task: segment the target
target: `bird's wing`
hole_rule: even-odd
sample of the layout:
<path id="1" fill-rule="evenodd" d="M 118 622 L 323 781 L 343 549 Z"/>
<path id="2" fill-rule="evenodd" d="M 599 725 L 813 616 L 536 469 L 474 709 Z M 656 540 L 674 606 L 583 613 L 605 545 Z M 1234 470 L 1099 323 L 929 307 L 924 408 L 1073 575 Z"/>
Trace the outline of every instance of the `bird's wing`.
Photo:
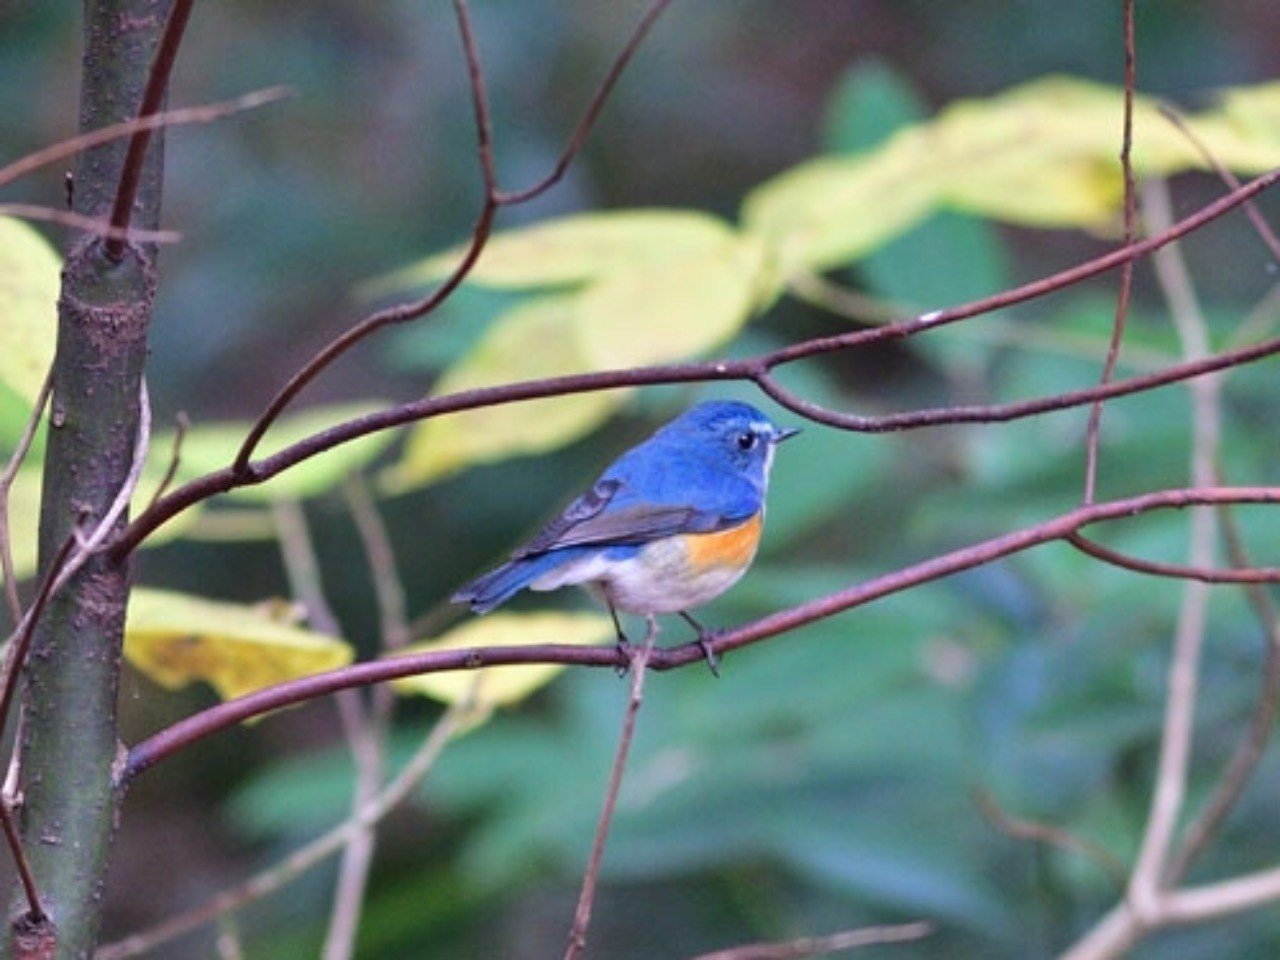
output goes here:
<path id="1" fill-rule="evenodd" d="M 745 521 L 755 510 L 732 505 L 732 509 L 703 509 L 686 504 L 646 502 L 632 495 L 623 482 L 615 479 L 602 479 L 571 504 L 528 543 L 513 554 L 513 559 L 521 559 L 564 547 L 597 544 L 638 544 L 683 533 L 706 533 L 728 528 Z"/>

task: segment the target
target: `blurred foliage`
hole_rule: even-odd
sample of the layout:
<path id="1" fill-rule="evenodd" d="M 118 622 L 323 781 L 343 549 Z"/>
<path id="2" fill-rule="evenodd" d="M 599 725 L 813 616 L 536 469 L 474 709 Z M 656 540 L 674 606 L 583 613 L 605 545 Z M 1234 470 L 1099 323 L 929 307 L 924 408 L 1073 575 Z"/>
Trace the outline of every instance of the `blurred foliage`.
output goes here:
<path id="1" fill-rule="evenodd" d="M 216 602 L 206 598 L 138 587 L 131 594 L 127 618 L 124 653 L 137 669 L 171 690 L 200 680 L 210 683 L 223 698 L 233 698 L 298 677 L 346 665 L 351 659 L 352 649 L 341 640 L 298 627 L 299 612 L 286 602 L 270 601 L 251 606 Z"/>
<path id="2" fill-rule="evenodd" d="M 944 3 L 774 3 L 676 6 L 644 48 L 566 183 L 529 209 L 511 210 L 478 279 L 436 315 L 344 360 L 307 395 L 317 405 L 269 435 L 267 449 L 387 398 L 708 352 L 751 355 L 798 338 L 847 330 L 851 321 L 779 293 L 792 269 L 816 270 L 892 313 L 936 308 L 992 292 L 1096 252 L 1096 243 L 1067 232 L 997 227 L 994 217 L 1115 229 L 1119 103 L 1120 47 L 1116 4 L 977 4 L 963 21 Z M 1107 871 L 1076 855 L 1010 840 L 986 821 L 972 795 L 981 786 L 1014 815 L 1045 820 L 1131 858 L 1146 816 L 1179 586 L 1115 571 L 1057 544 L 866 607 L 726 658 L 721 681 L 695 669 L 651 678 L 590 942 L 600 957 L 650 957 L 926 916 L 941 926 L 929 940 L 876 954 L 949 959 L 1053 956 L 1118 897 Z M 296 102 L 170 138 L 169 216 L 188 240 L 165 253 L 151 378 L 158 421 L 192 410 L 180 478 L 226 461 L 240 428 L 299 362 L 363 309 L 340 294 L 464 236 L 479 202 L 464 75 L 446 5 L 400 2 L 374 9 L 231 3 L 199 10 L 173 99 L 190 103 L 282 81 L 299 88 Z M 386 824 L 358 956 L 545 957 L 561 950 L 616 738 L 626 687 L 607 672 L 570 671 L 526 702 L 502 710 L 448 749 L 407 813 Z M 742 583 L 705 612 L 712 625 L 736 623 L 1066 510 L 1081 494 L 1083 410 L 1023 422 L 864 438 L 812 426 L 778 457 L 761 559 Z M 681 387 L 507 407 L 421 426 L 393 458 L 378 438 L 279 481 L 279 496 L 306 496 L 325 564 L 326 588 L 361 656 L 375 655 L 371 588 L 348 517 L 331 489 L 349 469 L 378 470 L 399 493 L 383 502 L 413 606 L 440 636 L 448 593 L 536 527 L 617 453 L 696 398 L 728 394 L 759 402 L 746 387 Z M 125 817 L 107 935 L 144 925 L 273 860 L 347 815 L 353 773 L 323 705 L 199 746 L 138 785 Z M 834 356 L 780 372 L 787 385 L 831 406 L 876 412 L 934 403 L 1009 401 L 1092 383 L 1110 331 L 1115 281 L 1104 281 L 863 356 Z M 633 16 L 635 4 L 497 0 L 474 10 L 493 97 L 502 183 L 519 188 L 543 173 Z M 1274 77 L 1280 56 L 1265 3 L 1138 5 L 1142 88 L 1185 104 L 1218 150 L 1275 138 L 1274 105 L 1204 92 Z M 2 146 L 8 156 L 54 140 L 71 128 L 75 21 L 48 4 L 0 18 Z M 249 602 L 286 589 L 259 510 L 269 485 L 232 510 L 215 503 L 171 543 L 140 558 L 143 582 Z M 1214 591 L 1191 795 L 1202 798 L 1233 748 L 1255 696 L 1264 637 L 1237 590 Z M 1110 404 L 1103 429 L 1102 497 L 1186 483 L 1189 407 L 1178 387 Z M 1240 217 L 1187 242 L 1217 348 L 1275 330 L 1274 268 Z M 1266 363 L 1229 374 L 1222 464 L 1233 483 L 1275 483 L 1277 381 Z M 253 957 L 316 956 L 331 880 L 321 873 L 244 914 Z M 1271 754 L 1195 880 L 1274 864 L 1280 766 Z M 1280 918 L 1266 911 L 1160 937 L 1132 952 L 1137 958 L 1265 957 L 1280 951 Z M 1121 371 L 1173 361 L 1179 346 L 1142 268 Z M 1186 516 L 1170 512 L 1111 526 L 1098 535 L 1116 548 L 1174 561 L 1185 553 Z M 1139 159 L 1162 172 L 1200 161 L 1144 104 Z M 126 705 L 133 738 L 204 702 L 198 694 L 169 702 L 136 678 Z M 392 759 L 402 764 L 439 709 L 407 699 L 392 737 Z M 1274 559 L 1276 511 L 1236 510 L 1253 556 Z M 1002 138 L 1035 95 L 1055 104 L 1021 154 Z M 1210 176 L 1177 182 L 1183 212 L 1221 190 Z M 587 603 L 558 595 L 520 599 L 515 615 Z M 56 206 L 62 186 L 56 171 L 21 187 Z M 956 141 L 999 144 L 1004 164 L 955 152 Z M 157 955 L 213 955 L 207 932 Z M 539 260 L 555 231 L 568 231 L 569 256 Z M 811 178 L 852 177 L 851 203 Z M 185 825 L 179 860 L 155 846 Z M 163 471 L 171 443 L 157 436 L 152 457 Z M 1066 70 L 1091 81 L 1040 79 Z M 673 620 L 661 641 L 687 638 Z"/>

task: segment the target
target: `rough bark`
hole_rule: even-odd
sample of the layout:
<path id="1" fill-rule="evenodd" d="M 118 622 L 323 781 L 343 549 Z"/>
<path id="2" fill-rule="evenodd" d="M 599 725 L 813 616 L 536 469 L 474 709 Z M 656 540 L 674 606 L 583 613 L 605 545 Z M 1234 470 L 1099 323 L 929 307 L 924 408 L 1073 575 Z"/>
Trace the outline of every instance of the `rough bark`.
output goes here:
<path id="1" fill-rule="evenodd" d="M 89 561 L 52 601 L 37 630 L 26 669 L 21 733 L 20 822 L 24 847 L 56 933 L 56 958 L 90 957 L 97 932 L 108 851 L 120 801 L 113 774 L 119 751 L 116 723 L 120 652 L 129 587 L 128 566 L 100 554 Z M 126 479 L 135 450 L 147 333 L 155 290 L 154 249 L 130 245 L 118 263 L 105 256 L 100 241 L 82 236 L 74 242 L 64 268 L 40 529 L 41 563 L 45 568 L 74 529 L 91 530 L 106 512 Z M 94 129 L 135 115 L 169 0 L 86 0 L 80 129 Z M 80 156 L 74 174 L 73 207 L 77 213 L 102 218 L 108 214 L 120 174 L 126 141 L 117 141 Z M 136 227 L 154 227 L 158 220 L 162 163 L 161 138 L 155 137 L 149 151 L 133 218 Z M 28 955 L 20 936 L 25 903 L 15 894 L 13 934 L 6 947 L 12 956 Z"/>

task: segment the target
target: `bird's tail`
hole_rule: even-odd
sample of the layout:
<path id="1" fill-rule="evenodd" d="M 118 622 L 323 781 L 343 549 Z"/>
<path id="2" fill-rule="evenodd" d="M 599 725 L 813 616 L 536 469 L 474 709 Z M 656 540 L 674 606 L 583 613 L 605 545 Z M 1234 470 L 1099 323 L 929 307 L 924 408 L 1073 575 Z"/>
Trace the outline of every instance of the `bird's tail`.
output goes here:
<path id="1" fill-rule="evenodd" d="M 535 580 L 567 561 L 570 557 L 556 552 L 513 560 L 489 572 L 460 588 L 451 598 L 452 603 L 468 603 L 472 611 L 478 614 L 484 614 L 504 603 Z"/>

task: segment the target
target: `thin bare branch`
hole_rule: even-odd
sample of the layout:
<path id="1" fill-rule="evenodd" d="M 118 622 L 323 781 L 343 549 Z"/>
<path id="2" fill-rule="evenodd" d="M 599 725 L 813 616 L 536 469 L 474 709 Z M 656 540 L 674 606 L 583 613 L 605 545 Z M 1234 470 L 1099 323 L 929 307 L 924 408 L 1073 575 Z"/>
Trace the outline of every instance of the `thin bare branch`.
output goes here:
<path id="1" fill-rule="evenodd" d="M 1177 579 L 1193 580 L 1209 584 L 1255 584 L 1280 582 L 1280 568 L 1241 566 L 1224 569 L 1208 568 L 1146 560 L 1128 555 L 1104 546 L 1080 534 L 1074 534 L 1066 538 L 1073 546 L 1090 556 L 1118 567 L 1145 574 Z"/>
<path id="2" fill-rule="evenodd" d="M 40 423 L 52 389 L 52 371 L 47 374 L 37 395 L 31 412 L 16 446 L 0 476 L 0 574 L 4 577 L 6 597 L 12 622 L 15 627 L 21 621 L 23 614 L 21 603 L 17 588 L 9 521 L 9 495 L 14 481 L 29 452 Z"/>
<path id="3" fill-rule="evenodd" d="M 135 520 L 114 545 L 116 557 L 132 551 L 153 529 L 193 504 L 228 490 L 259 483 L 300 462 L 359 436 L 453 412 L 537 398 L 642 385 L 743 380 L 754 381 L 781 404 L 809 419 L 844 429 L 872 432 L 897 430 L 957 422 L 995 422 L 1138 392 L 1229 366 L 1240 365 L 1280 351 L 1280 339 L 1221 354 L 1211 360 L 1173 367 L 1159 373 L 1117 382 L 1061 397 L 998 408 L 957 408 L 954 417 L 944 410 L 879 418 L 842 414 L 804 400 L 773 381 L 770 371 L 788 363 L 873 342 L 903 338 L 1059 291 L 1147 254 L 1217 218 L 1280 180 L 1280 170 L 1274 170 L 1197 211 L 1169 230 L 1042 279 L 976 301 L 890 325 L 806 341 L 752 359 L 652 366 L 549 378 L 426 398 L 336 424 L 259 461 L 235 464 L 193 480 L 171 492 Z"/>
<path id="4" fill-rule="evenodd" d="M 1182 813 L 1191 755 L 1200 658 L 1208 619 L 1209 584 L 1192 580 L 1184 586 L 1169 669 L 1168 691 L 1151 807 L 1139 853 L 1130 878 L 1128 903 L 1142 920 L 1164 892 L 1166 866 Z M 1179 247 L 1174 243 L 1155 255 L 1156 272 L 1185 356 L 1192 362 L 1209 353 L 1207 328 Z M 1192 407 L 1190 475 L 1194 485 L 1215 483 L 1220 431 L 1220 378 L 1208 375 L 1191 383 Z M 1212 561 L 1216 525 L 1212 513 L 1200 508 L 1191 512 L 1188 564 L 1202 568 Z M 1154 229 L 1162 229 L 1173 217 L 1167 187 L 1160 182 L 1150 184 L 1145 197 L 1148 214 Z"/>
<path id="5" fill-rule="evenodd" d="M 140 130 L 154 130 L 162 127 L 210 123 L 228 116 L 292 96 L 292 92 L 286 87 L 270 87 L 229 100 L 203 106 L 179 108 L 117 123 L 87 133 L 72 137 L 28 155 L 0 168 L 0 185 L 6 184 L 41 167 L 70 157 L 84 150 L 128 136 Z"/>
<path id="6" fill-rule="evenodd" d="M 47 914 L 42 902 L 34 876 L 22 845 L 21 837 L 13 821 L 13 811 L 5 799 L 0 798 L 0 824 L 15 865 L 28 906 L 27 917 L 32 921 L 38 923 L 47 919 Z"/>
<path id="7" fill-rule="evenodd" d="M 281 552 L 293 593 L 307 611 L 309 620 L 318 630 L 339 637 L 342 631 L 325 595 L 319 561 L 302 507 L 297 502 L 285 500 L 273 505 L 273 513 L 280 536 Z M 376 842 L 373 826 L 352 833 L 345 847 L 335 888 L 322 955 L 325 960 L 346 960 L 353 951 Z M 344 734 L 352 754 L 355 770 L 355 781 L 352 801 L 353 817 L 377 796 L 384 772 L 384 755 L 380 729 L 375 726 L 358 690 L 344 690 L 337 695 L 336 704 Z"/>
<path id="8" fill-rule="evenodd" d="M 722 655 L 896 593 L 1054 541 L 1090 525 L 1134 517 L 1151 511 L 1233 503 L 1280 504 L 1280 487 L 1217 487 L 1213 488 L 1163 490 L 1077 508 L 1052 519 L 917 563 L 720 633 L 709 644 L 715 654 Z M 540 663 L 616 668 L 628 666 L 626 658 L 614 647 L 545 644 L 427 651 L 358 664 L 276 685 L 215 706 L 174 724 L 132 748 L 120 774 L 123 784 L 195 741 L 255 716 L 342 690 L 430 672 L 479 669 L 486 666 Z M 648 661 L 649 669 L 666 670 L 706 661 L 705 651 L 697 642 L 653 650 Z"/>
<path id="9" fill-rule="evenodd" d="M 174 64 L 195 0 L 174 0 L 172 5 L 152 63 L 137 116 L 145 117 L 160 113 Z M 132 131 L 125 154 L 110 216 L 110 223 L 115 230 L 127 233 L 132 217 L 144 166 L 144 161 L 154 128 L 143 127 Z M 118 261 L 123 258 L 127 242 L 117 235 L 108 238 L 104 246 L 104 253 L 111 260 Z"/>
<path id="10" fill-rule="evenodd" d="M 500 205 L 509 206 L 526 202 L 544 193 L 561 180 L 585 143 L 601 112 L 622 74 L 658 19 L 673 0 L 655 0 L 649 6 L 611 66 L 573 131 L 554 167 L 542 180 L 522 190 L 498 193 L 495 198 Z"/>
<path id="11" fill-rule="evenodd" d="M 1240 186 L 1240 179 L 1222 163 L 1190 126 L 1175 107 L 1167 104 L 1160 104 L 1157 109 L 1175 128 L 1179 130 L 1215 171 L 1230 190 Z M 1255 230 L 1276 261 L 1280 264 L 1280 240 L 1255 203 L 1249 202 L 1244 205 L 1244 210 Z"/>
<path id="12" fill-rule="evenodd" d="M 186 434 L 190 427 L 190 420 L 185 412 L 179 411 L 175 418 L 175 432 L 169 460 L 166 470 L 150 499 L 148 503 L 148 509 L 158 501 L 171 484 L 181 464 L 182 447 Z"/>
<path id="13" fill-rule="evenodd" d="M 656 619 L 651 613 L 647 618 L 647 629 L 643 642 L 630 652 L 629 665 L 631 672 L 630 695 L 597 826 L 563 960 L 576 960 L 584 951 L 606 843 L 611 827 L 634 735 L 637 717 L 643 702 L 643 691 L 649 663 L 658 632 Z"/>
<path id="14" fill-rule="evenodd" d="M 1124 244 L 1128 246 L 1134 242 L 1136 233 L 1137 196 L 1132 165 L 1133 122 L 1136 74 L 1135 0 L 1122 0 L 1124 60 L 1124 101 L 1120 158 L 1123 180 Z M 1132 288 L 1134 265 L 1131 261 L 1122 267 L 1112 331 L 1099 383 L 1105 386 L 1113 377 L 1124 336 Z M 1087 426 L 1084 491 L 1083 502 L 1087 504 L 1095 501 L 1100 447 L 1100 432 L 1104 406 L 1100 398 L 1091 407 Z"/>
<path id="15" fill-rule="evenodd" d="M 934 930 L 934 925 L 926 920 L 907 924 L 866 927 L 825 936 L 800 938 L 784 942 L 751 944 L 699 955 L 692 960 L 792 960 L 854 950 L 868 946 L 915 941 L 929 936 Z"/>
<path id="16" fill-rule="evenodd" d="M 250 483 L 254 475 L 250 461 L 261 440 L 280 414 L 314 378 L 354 345 L 384 327 L 406 323 L 430 314 L 452 295 L 473 268 L 488 241 L 499 209 L 531 200 L 557 183 L 581 148 L 623 70 L 661 12 L 671 0 L 657 0 L 646 13 L 603 81 L 554 169 L 545 179 L 525 190 L 504 194 L 497 183 L 493 150 L 491 114 L 480 60 L 466 0 L 453 0 L 468 71 L 477 138 L 477 153 L 484 183 L 484 197 L 466 249 L 459 263 L 437 288 L 424 298 L 375 312 L 323 347 L 286 382 L 264 409 L 247 434 L 231 466 L 235 475 Z"/>
<path id="17" fill-rule="evenodd" d="M 404 646 L 410 639 L 405 592 L 389 533 L 366 481 L 359 473 L 352 473 L 344 484 L 343 493 L 358 532 L 368 566 L 378 608 L 381 631 L 381 648 L 385 651 L 394 651 Z"/>
<path id="18" fill-rule="evenodd" d="M 1100 844 L 1077 836 L 1062 828 L 1013 816 L 1004 809 L 989 790 L 978 788 L 973 792 L 979 808 L 985 818 L 998 830 L 1014 839 L 1045 844 L 1085 858 L 1101 869 L 1115 884 L 1117 893 L 1123 894 L 1127 879 L 1126 866 Z"/>
<path id="19" fill-rule="evenodd" d="M 95 960 L 123 960 L 141 955 L 218 918 L 274 893 L 316 865 L 344 848 L 352 836 L 373 826 L 403 802 L 430 771 L 443 749 L 458 730 L 467 711 L 467 705 L 450 706 L 434 726 L 402 770 L 373 801 L 360 808 L 355 816 L 297 850 L 279 863 L 243 882 L 222 892 L 196 908 L 170 918 L 156 926 L 101 948 L 95 955 Z"/>
<path id="20" fill-rule="evenodd" d="M 56 223 L 109 239 L 124 240 L 131 239 L 138 242 L 155 243 L 174 243 L 182 240 L 181 233 L 169 230 L 151 230 L 115 227 L 105 220 L 64 210 L 26 203 L 0 203 L 0 214 L 30 220 Z"/>
<path id="21" fill-rule="evenodd" d="M 1280 692 L 1280 615 L 1268 592 L 1256 583 L 1245 586 L 1248 598 L 1263 629 L 1265 649 L 1265 662 L 1259 684 L 1259 694 L 1247 728 L 1211 795 L 1185 829 L 1181 846 L 1171 856 L 1165 873 L 1166 883 L 1172 886 L 1181 881 L 1192 863 L 1207 846 L 1239 799 L 1255 771 L 1270 738 Z M 1224 537 L 1231 561 L 1240 568 L 1251 565 L 1239 529 L 1229 509 L 1221 508 L 1220 517 Z"/>

